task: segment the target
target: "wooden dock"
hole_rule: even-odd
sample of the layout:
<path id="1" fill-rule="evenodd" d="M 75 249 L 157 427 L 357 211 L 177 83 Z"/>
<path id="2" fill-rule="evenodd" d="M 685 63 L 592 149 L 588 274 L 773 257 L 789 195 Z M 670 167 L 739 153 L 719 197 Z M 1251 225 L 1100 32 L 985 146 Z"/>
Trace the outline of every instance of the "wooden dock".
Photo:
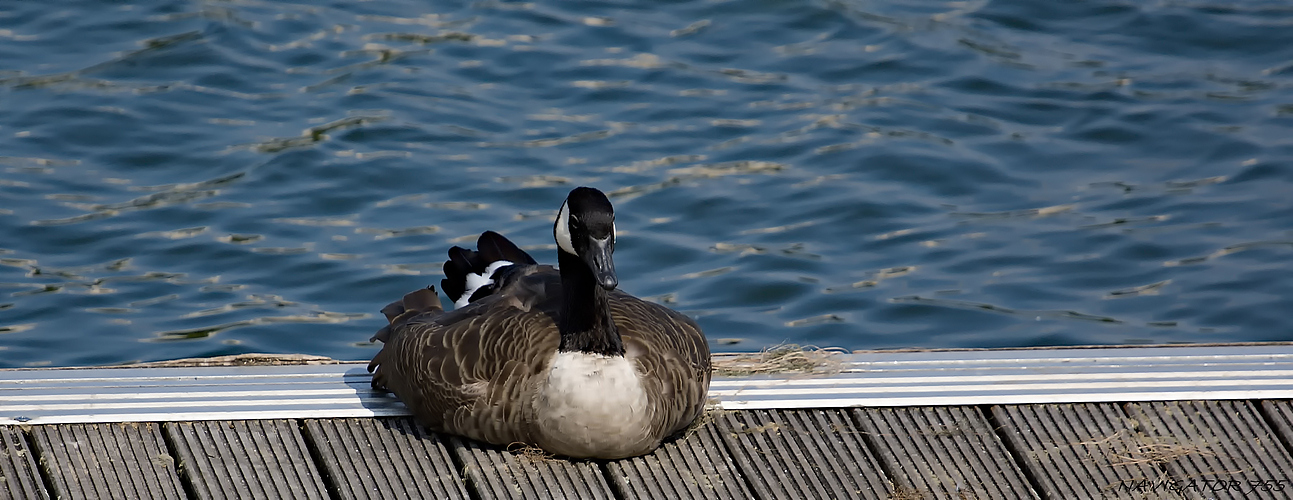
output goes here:
<path id="1" fill-rule="evenodd" d="M 305 364 L 8 370 L 0 371 L 0 498 L 44 498 L 301 498 L 305 499 L 498 498 L 876 498 L 880 499 L 1293 498 L 1293 344 L 1223 346 L 878 352 L 839 355 L 806 367 L 807 372 L 718 377 L 711 392 L 717 403 L 699 426 L 648 456 L 612 461 L 576 461 L 547 457 L 532 450 L 509 450 L 429 432 L 414 423 L 395 399 L 371 390 L 362 364 L 313 361 Z"/>

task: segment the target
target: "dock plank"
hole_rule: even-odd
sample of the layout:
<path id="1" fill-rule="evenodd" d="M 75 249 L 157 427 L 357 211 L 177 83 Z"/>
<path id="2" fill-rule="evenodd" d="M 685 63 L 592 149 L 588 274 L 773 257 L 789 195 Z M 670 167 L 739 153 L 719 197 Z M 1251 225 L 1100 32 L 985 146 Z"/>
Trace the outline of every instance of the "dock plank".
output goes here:
<path id="1" fill-rule="evenodd" d="M 95 499 L 100 498 L 165 499 L 182 498 L 184 493 L 176 468 L 157 425 L 152 423 L 105 423 L 101 424 L 73 424 L 38 426 L 32 428 L 33 442 L 50 477 L 54 496 L 60 498 Z"/>
<path id="2" fill-rule="evenodd" d="M 1262 402 L 1262 408 L 1267 415 L 1269 415 L 1269 420 L 1273 423 L 1274 429 L 1281 437 L 1286 449 L 1293 450 L 1293 401 L 1287 400 L 1267 400 Z M 1293 474 L 1291 474 L 1290 480 L 1293 480 Z"/>
<path id="3" fill-rule="evenodd" d="M 328 499 L 329 495 L 311 458 L 296 422 L 288 420 L 167 422 L 164 428 L 170 436 L 181 464 L 181 470 L 192 486 L 194 494 L 200 499 L 267 498 Z"/>
<path id="4" fill-rule="evenodd" d="M 881 464 L 895 481 L 895 495 L 907 498 L 1039 498 L 1038 493 L 1031 488 L 1023 472 L 1014 463 L 1009 453 L 978 409 L 972 406 L 914 407 L 854 409 L 859 422 L 874 442 Z"/>
<path id="5" fill-rule="evenodd" d="M 664 444 L 654 452 L 644 456 L 607 462 L 607 472 L 620 497 L 628 499 L 665 499 L 688 498 L 727 499 L 747 499 L 752 497 L 731 456 L 727 454 L 716 423 L 710 422 L 689 431 L 684 437 Z"/>
<path id="6" fill-rule="evenodd" d="M 467 479 L 469 487 L 475 491 L 475 497 L 485 500 L 516 498 L 536 499 L 593 498 L 608 499 L 614 496 L 597 462 L 586 460 L 570 460 L 550 458 L 537 451 L 515 452 L 461 437 L 450 436 L 451 450 L 463 465 L 463 472 Z"/>
<path id="7" fill-rule="evenodd" d="M 1169 402 L 1127 403 L 1128 413 L 1139 422 L 1144 432 L 1141 459 L 1163 465 L 1172 476 L 1176 485 L 1188 488 L 1185 492 L 1191 497 L 1222 498 L 1293 498 L 1293 490 L 1288 483 L 1293 466 L 1293 460 L 1253 404 L 1247 401 L 1167 401 Z M 1285 480 L 1280 491 L 1264 491 L 1261 482 Z"/>
<path id="8" fill-rule="evenodd" d="M 894 492 L 893 484 L 885 478 L 876 460 L 867 449 L 862 433 L 847 410 L 757 410 L 726 413 L 721 419 L 725 438 L 733 452 L 740 470 L 748 477 L 757 497 L 763 499 L 831 498 L 890 498 Z"/>
<path id="9" fill-rule="evenodd" d="M 1134 424 L 1117 404 L 1072 404 L 1006 405 L 991 407 L 992 414 L 1003 428 L 1007 444 L 1018 453 L 1038 484 L 1044 497 L 1050 499 L 1090 499 L 1113 498 L 1138 499 L 1170 499 L 1179 497 L 1171 492 L 1138 487 L 1145 482 L 1156 483 L 1166 478 L 1167 474 L 1152 464 L 1133 459 L 1140 447 Z"/>
<path id="10" fill-rule="evenodd" d="M 458 475 L 447 448 L 439 436 L 426 430 L 406 416 L 371 419 L 305 419 L 306 436 L 318 451 L 327 478 L 341 499 L 469 499 L 465 483 Z"/>
<path id="11" fill-rule="evenodd" d="M 39 499 L 49 498 L 38 472 L 34 453 L 28 446 L 20 428 L 9 426 L 0 426 L 0 500 Z"/>

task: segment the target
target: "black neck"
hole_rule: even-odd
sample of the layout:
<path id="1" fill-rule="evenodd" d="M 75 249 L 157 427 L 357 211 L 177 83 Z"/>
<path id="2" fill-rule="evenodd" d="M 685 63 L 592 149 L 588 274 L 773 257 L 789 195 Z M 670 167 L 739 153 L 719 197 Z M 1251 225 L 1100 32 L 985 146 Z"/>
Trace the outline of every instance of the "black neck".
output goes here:
<path id="1" fill-rule="evenodd" d="M 558 327 L 561 333 L 560 352 L 582 352 L 621 357 L 625 352 L 621 338 L 611 316 L 608 292 L 598 284 L 592 272 L 582 259 L 558 249 L 563 295 L 563 308 Z"/>

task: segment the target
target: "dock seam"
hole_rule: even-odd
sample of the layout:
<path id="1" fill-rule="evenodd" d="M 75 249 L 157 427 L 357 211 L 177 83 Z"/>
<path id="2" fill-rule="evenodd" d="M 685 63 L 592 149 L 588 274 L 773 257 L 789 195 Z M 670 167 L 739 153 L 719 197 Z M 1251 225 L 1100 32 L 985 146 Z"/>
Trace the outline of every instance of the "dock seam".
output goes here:
<path id="1" fill-rule="evenodd" d="M 1004 431 L 1004 426 L 991 410 L 991 405 L 978 405 L 974 407 L 984 418 L 1015 466 L 1020 469 L 1025 479 L 1037 498 L 1050 500 L 1039 480 L 1022 456 L 1023 451 L 1016 449 L 1016 445 Z"/>

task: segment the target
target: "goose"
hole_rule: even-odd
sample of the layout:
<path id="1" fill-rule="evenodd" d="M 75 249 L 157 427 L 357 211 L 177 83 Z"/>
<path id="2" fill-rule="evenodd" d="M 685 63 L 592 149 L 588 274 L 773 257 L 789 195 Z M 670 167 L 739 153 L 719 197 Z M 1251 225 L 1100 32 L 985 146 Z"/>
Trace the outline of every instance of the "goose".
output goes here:
<path id="1" fill-rule="evenodd" d="M 457 307 L 446 312 L 433 286 L 414 291 L 381 310 L 390 323 L 373 336 L 383 344 L 369 365 L 374 389 L 390 391 L 404 403 L 418 421 L 430 429 L 502 446 L 533 445 L 551 454 L 575 458 L 618 459 L 650 453 L 665 439 L 685 429 L 702 414 L 712 375 L 709 346 L 699 326 L 688 316 L 621 291 L 612 258 L 615 242 L 614 210 L 607 196 L 596 188 L 580 187 L 569 192 L 554 223 L 558 267 L 542 265 L 502 235 L 489 230 L 478 237 L 476 251 L 451 247 L 440 287 Z"/>

